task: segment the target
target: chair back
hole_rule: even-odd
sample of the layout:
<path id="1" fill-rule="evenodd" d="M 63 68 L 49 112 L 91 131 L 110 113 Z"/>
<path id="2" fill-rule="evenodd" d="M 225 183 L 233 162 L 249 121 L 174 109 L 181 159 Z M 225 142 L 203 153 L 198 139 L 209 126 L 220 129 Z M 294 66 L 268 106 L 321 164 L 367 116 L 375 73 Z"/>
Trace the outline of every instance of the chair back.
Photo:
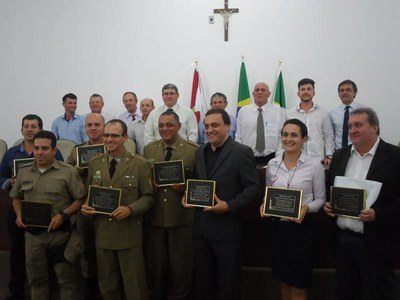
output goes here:
<path id="1" fill-rule="evenodd" d="M 75 147 L 76 143 L 70 140 L 62 139 L 61 139 L 57 141 L 57 147 L 60 151 L 63 157 L 64 161 L 66 161 L 70 154 L 73 148 Z"/>
<path id="2" fill-rule="evenodd" d="M 132 153 L 136 153 L 136 145 L 134 141 L 132 139 L 128 139 L 124 144 L 125 147 L 127 151 L 128 151 Z"/>
<path id="3" fill-rule="evenodd" d="M 0 139 L 0 164 L 8 148 L 7 144 L 4 140 Z"/>

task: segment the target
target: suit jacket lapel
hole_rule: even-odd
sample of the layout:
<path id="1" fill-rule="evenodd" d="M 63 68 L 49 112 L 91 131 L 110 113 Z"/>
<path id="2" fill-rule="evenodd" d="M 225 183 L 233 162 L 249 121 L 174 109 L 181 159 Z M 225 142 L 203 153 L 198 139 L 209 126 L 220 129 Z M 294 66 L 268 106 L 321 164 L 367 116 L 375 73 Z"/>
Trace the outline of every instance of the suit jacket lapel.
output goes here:
<path id="1" fill-rule="evenodd" d="M 386 142 L 385 142 L 382 140 L 380 140 L 376 151 L 374 156 L 373 157 L 370 167 L 367 174 L 367 179 L 370 178 L 373 173 L 379 169 L 379 168 L 387 158 L 387 154 L 388 148 Z"/>
<path id="2" fill-rule="evenodd" d="M 351 146 L 348 146 L 348 147 L 343 154 L 343 157 L 340 159 L 338 167 L 338 174 L 341 174 L 338 176 L 344 176 L 345 174 L 347 164 L 349 159 L 351 155 Z"/>
<path id="3" fill-rule="evenodd" d="M 175 149 L 172 151 L 172 155 L 171 160 L 180 160 L 181 158 L 184 154 L 186 149 L 185 145 L 181 140 L 181 138 L 179 138 L 179 139 L 175 145 Z"/>

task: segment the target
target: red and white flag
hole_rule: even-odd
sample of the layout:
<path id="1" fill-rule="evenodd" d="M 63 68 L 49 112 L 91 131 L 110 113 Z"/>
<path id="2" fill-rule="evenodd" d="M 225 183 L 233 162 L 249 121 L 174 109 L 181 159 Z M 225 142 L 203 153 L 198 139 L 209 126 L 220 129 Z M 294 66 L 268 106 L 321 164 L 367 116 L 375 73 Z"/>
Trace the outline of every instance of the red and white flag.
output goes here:
<path id="1" fill-rule="evenodd" d="M 196 116 L 197 122 L 198 122 L 203 118 L 208 110 L 208 105 L 205 97 L 204 90 L 200 76 L 197 66 L 195 66 L 193 78 L 192 88 L 191 101 L 191 108 L 195 114 Z"/>

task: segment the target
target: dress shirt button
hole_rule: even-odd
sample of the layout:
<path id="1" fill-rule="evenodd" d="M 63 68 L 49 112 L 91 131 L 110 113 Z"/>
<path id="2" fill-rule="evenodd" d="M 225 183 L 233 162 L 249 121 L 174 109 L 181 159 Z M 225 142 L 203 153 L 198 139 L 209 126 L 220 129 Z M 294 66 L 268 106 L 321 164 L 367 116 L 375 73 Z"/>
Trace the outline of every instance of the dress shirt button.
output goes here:
<path id="1" fill-rule="evenodd" d="M 163 199 L 164 202 L 167 202 L 167 199 Z"/>
<path id="2" fill-rule="evenodd" d="M 167 192 L 167 189 L 164 189 L 164 192 Z"/>

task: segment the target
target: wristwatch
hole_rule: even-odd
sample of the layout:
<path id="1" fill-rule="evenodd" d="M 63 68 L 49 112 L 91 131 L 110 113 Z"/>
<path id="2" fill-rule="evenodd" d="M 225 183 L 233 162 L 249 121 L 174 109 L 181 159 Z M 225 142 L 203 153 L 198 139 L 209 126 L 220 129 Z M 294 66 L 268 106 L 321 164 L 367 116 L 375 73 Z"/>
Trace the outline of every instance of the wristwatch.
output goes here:
<path id="1" fill-rule="evenodd" d="M 63 211 L 61 211 L 63 210 L 59 211 L 59 213 L 61 216 L 64 222 L 65 221 L 69 219 L 69 215 Z"/>

